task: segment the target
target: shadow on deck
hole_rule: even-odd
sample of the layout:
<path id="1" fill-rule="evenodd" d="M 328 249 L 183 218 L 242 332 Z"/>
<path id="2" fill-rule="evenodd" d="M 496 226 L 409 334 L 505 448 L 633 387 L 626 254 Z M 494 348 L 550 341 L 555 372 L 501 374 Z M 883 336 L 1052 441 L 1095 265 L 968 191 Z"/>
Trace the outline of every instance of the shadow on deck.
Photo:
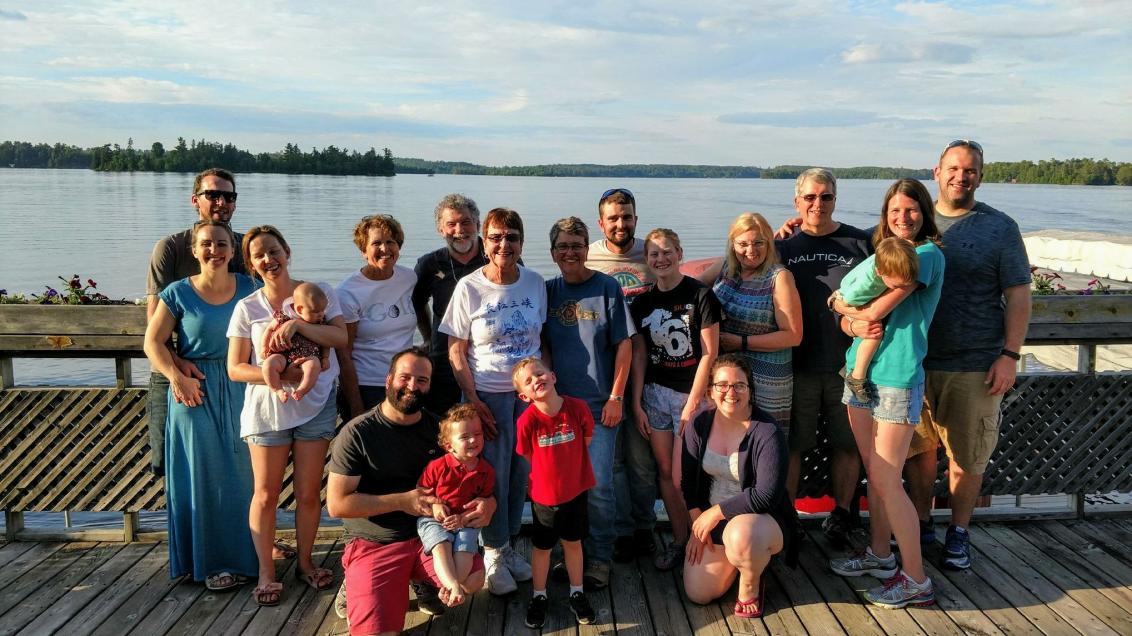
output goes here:
<path id="1" fill-rule="evenodd" d="M 937 606 L 904 610 L 882 610 L 863 603 L 859 593 L 876 582 L 868 577 L 845 579 L 832 574 L 825 563 L 832 553 L 818 529 L 810 528 L 797 571 L 773 562 L 769 576 L 766 615 L 751 621 L 733 618 L 734 589 L 716 604 L 698 607 L 682 597 L 679 575 L 658 572 L 646 559 L 613 568 L 610 588 L 589 596 L 599 616 L 595 625 L 576 626 L 565 603 L 565 586 L 550 584 L 551 610 L 542 633 L 553 634 L 905 634 L 1132 633 L 1132 518 L 1088 521 L 1033 521 L 1021 523 L 981 523 L 973 529 L 974 565 L 968 572 L 948 572 L 936 568 L 940 545 L 927 549 L 928 571 L 936 586 Z M 169 579 L 164 543 L 47 543 L 15 542 L 0 546 L 0 634 L 294 634 L 346 634 L 347 626 L 332 610 L 335 588 L 318 593 L 296 582 L 293 561 L 277 562 L 286 587 L 280 606 L 259 609 L 250 598 L 250 584 L 230 593 L 211 593 L 198 584 Z M 495 598 L 482 591 L 469 602 L 434 620 L 414 610 L 407 614 L 406 629 L 409 634 L 498 634 L 533 633 L 523 625 L 529 582 L 510 598 Z M 326 541 L 317 546 L 316 555 L 341 581 L 341 541 Z M 524 552 L 530 547 L 524 538 L 517 547 Z"/>

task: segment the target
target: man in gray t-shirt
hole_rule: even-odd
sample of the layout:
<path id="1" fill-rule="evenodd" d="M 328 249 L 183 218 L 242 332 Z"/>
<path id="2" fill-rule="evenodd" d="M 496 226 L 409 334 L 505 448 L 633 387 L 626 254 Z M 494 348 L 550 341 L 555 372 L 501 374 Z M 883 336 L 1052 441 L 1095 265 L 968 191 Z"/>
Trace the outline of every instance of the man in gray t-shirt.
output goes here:
<path id="1" fill-rule="evenodd" d="M 193 227 L 162 238 L 155 245 L 151 256 L 147 278 L 147 320 L 153 317 L 158 300 L 157 295 L 173 282 L 200 273 L 199 262 L 192 256 L 191 247 Z M 195 177 L 190 200 L 200 220 L 229 222 L 236 209 L 235 178 L 228 170 L 212 168 L 202 172 Z M 164 430 L 167 408 L 168 381 L 161 373 L 153 372 L 150 378 L 147 405 L 151 468 L 156 475 L 164 475 Z M 245 270 L 240 246 L 243 234 L 235 234 L 235 253 L 229 264 L 229 271 L 238 272 Z M 185 374 L 192 377 L 203 378 L 201 373 L 192 362 L 182 360 L 174 354 L 174 360 Z"/>
<path id="2" fill-rule="evenodd" d="M 913 499 L 922 520 L 929 519 L 931 492 L 936 473 L 935 450 L 942 441 L 949 460 L 949 484 L 952 514 L 942 555 L 942 566 L 949 569 L 970 568 L 971 555 L 967 530 L 988 462 L 997 442 L 1002 397 L 1014 384 L 1019 351 L 1025 339 L 1030 313 L 1030 276 L 1029 263 L 1017 224 L 1003 213 L 975 200 L 974 194 L 981 181 L 984 160 L 981 145 L 968 140 L 956 140 L 945 148 L 933 173 L 940 191 L 935 206 L 935 221 L 942 234 L 942 247 L 947 266 L 939 303 L 930 328 L 925 368 L 925 393 L 928 409 L 913 439 L 907 468 Z M 923 533 L 922 540 L 934 539 L 934 534 Z"/>

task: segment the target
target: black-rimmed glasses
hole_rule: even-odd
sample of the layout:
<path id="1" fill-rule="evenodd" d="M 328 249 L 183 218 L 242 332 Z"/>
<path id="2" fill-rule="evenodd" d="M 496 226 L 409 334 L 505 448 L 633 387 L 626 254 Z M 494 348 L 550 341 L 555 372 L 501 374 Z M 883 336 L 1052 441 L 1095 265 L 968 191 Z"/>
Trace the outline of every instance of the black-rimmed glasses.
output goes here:
<path id="1" fill-rule="evenodd" d="M 718 382 L 711 385 L 713 389 L 722 394 L 726 394 L 729 390 L 733 390 L 737 393 L 747 393 L 750 387 L 747 383 L 736 383 Z"/>

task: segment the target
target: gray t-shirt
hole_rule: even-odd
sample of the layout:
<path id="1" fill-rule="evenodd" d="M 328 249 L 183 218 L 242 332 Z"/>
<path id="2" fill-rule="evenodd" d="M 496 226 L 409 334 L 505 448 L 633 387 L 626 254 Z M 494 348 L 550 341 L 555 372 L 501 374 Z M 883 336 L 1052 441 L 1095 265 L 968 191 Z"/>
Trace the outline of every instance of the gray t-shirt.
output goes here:
<path id="1" fill-rule="evenodd" d="M 199 262 L 193 256 L 191 250 L 192 228 L 164 237 L 155 244 L 150 261 L 147 279 L 147 295 L 156 295 L 173 282 L 200 273 Z M 246 273 L 241 248 L 243 234 L 235 233 L 234 254 L 228 265 L 229 271 L 235 273 Z"/>
<path id="2" fill-rule="evenodd" d="M 942 234 L 942 250 L 947 261 L 941 296 L 929 331 L 927 356 L 924 361 L 924 369 L 948 371 L 986 371 L 999 355 L 1004 343 L 1004 321 L 1005 309 L 1004 288 L 1031 283 L 1028 257 L 1016 222 L 1003 213 L 980 202 L 962 217 L 949 217 L 936 213 L 935 221 Z"/>

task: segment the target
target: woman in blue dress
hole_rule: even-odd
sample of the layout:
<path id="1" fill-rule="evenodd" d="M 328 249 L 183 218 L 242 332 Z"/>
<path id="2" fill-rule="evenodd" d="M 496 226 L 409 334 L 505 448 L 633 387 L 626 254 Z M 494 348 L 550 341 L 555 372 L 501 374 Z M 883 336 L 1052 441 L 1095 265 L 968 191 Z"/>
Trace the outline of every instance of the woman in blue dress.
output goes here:
<path id="1" fill-rule="evenodd" d="M 145 352 L 153 367 L 170 380 L 165 451 L 170 573 L 173 578 L 188 575 L 211 590 L 231 590 L 258 572 L 257 559 L 246 517 L 252 494 L 252 473 L 248 449 L 239 436 L 240 414 L 244 399 L 244 385 L 230 381 L 226 367 L 228 344 L 226 330 L 235 305 L 256 288 L 249 276 L 228 273 L 228 263 L 235 253 L 235 238 L 228 224 L 204 220 L 193 227 L 192 254 L 199 261 L 201 273 L 173 283 L 160 294 L 157 307 L 145 333 Z M 204 378 L 183 374 L 166 344 L 174 332 L 177 336 L 176 355 L 182 360 L 193 361 Z"/>

